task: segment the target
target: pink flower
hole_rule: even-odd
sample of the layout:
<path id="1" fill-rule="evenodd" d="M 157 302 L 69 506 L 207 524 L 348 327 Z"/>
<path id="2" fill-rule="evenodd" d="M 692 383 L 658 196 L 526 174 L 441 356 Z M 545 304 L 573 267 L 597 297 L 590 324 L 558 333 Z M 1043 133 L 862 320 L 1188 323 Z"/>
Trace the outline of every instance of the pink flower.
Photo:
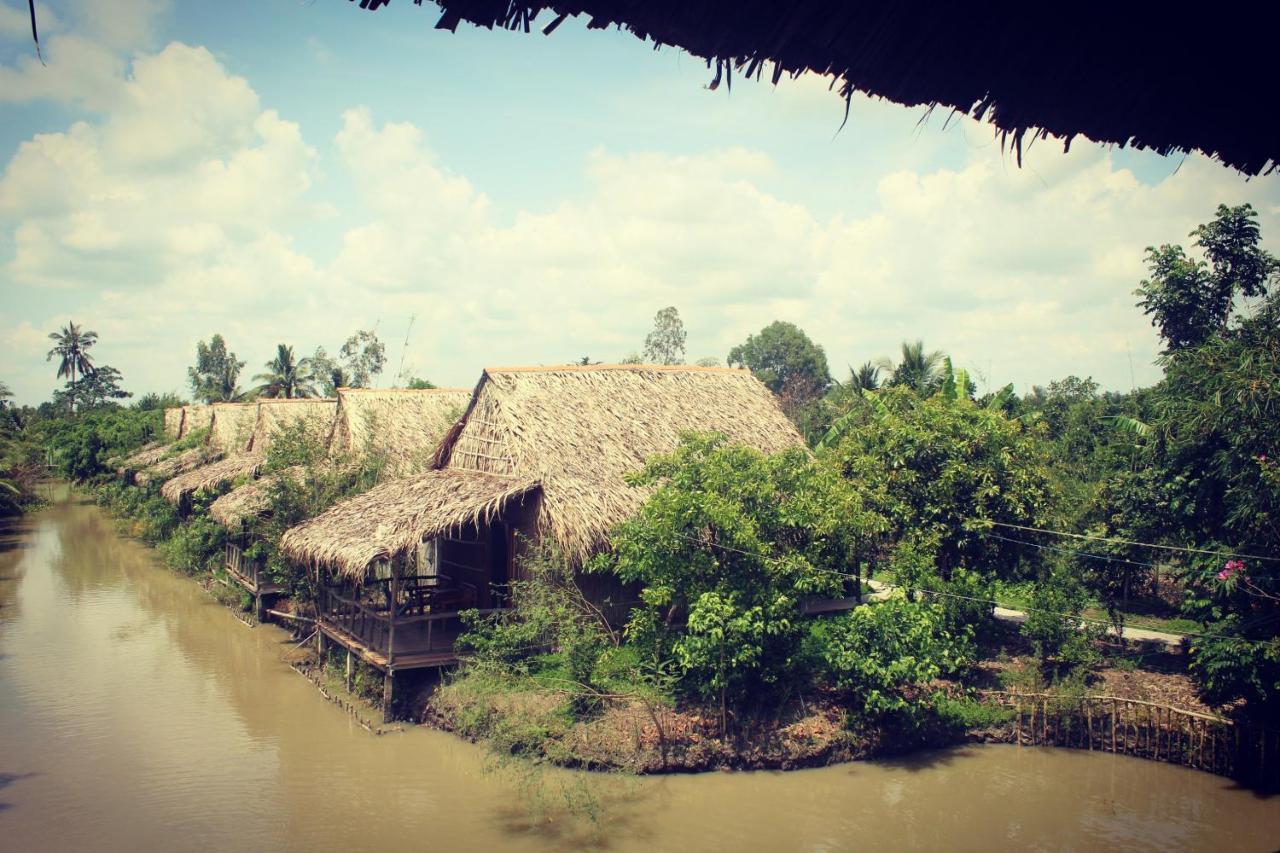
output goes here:
<path id="1" fill-rule="evenodd" d="M 1224 581 L 1228 579 L 1230 575 L 1228 571 L 1224 569 L 1224 570 L 1220 571 L 1217 576 L 1219 580 Z"/>

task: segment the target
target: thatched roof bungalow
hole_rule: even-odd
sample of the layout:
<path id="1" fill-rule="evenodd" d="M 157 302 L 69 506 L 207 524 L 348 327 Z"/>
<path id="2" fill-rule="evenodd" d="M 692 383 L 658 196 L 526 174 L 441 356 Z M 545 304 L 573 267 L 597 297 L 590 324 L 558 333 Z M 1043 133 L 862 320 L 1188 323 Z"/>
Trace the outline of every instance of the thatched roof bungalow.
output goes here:
<path id="1" fill-rule="evenodd" d="M 747 370 L 682 366 L 624 365 L 486 369 L 464 415 L 444 439 L 436 455 L 436 469 L 409 479 L 380 486 L 288 531 L 281 545 L 292 559 L 315 566 L 330 566 L 348 577 L 362 577 L 372 563 L 402 558 L 424 540 L 504 520 L 513 509 L 511 522 L 533 538 L 550 538 L 575 564 L 607 545 L 611 528 L 635 512 L 647 495 L 623 481 L 626 474 L 640 469 L 648 457 L 676 449 L 683 431 L 714 431 L 770 453 L 803 442 L 768 390 Z"/>
<path id="2" fill-rule="evenodd" d="M 254 475 L 264 460 L 262 456 L 249 453 L 248 449 L 258 414 L 258 403 L 213 403 L 209 434 L 205 443 L 210 455 L 224 457 L 173 476 L 161 488 L 161 495 L 172 504 L 181 505 L 186 498 L 198 491 L 213 489 L 244 475 Z"/>
<path id="3" fill-rule="evenodd" d="M 338 389 L 336 414 L 329 438 L 330 459 L 369 453 L 384 455 L 388 465 L 383 477 L 397 477 L 419 472 L 432 466 L 439 442 L 464 411 L 472 394 L 467 389 Z M 210 505 L 210 516 L 230 530 L 236 530 L 245 521 L 266 511 L 268 490 L 274 480 L 282 476 L 300 478 L 303 474 L 300 467 L 273 474 L 240 486 L 220 497 Z"/>
<path id="4" fill-rule="evenodd" d="M 386 478 L 407 476 L 430 468 L 440 440 L 465 411 L 471 396 L 470 390 L 451 388 L 423 389 L 343 389 L 338 389 L 337 413 L 330 439 L 330 456 L 336 458 L 346 453 L 357 456 L 371 454 L 386 457 Z"/>
<path id="5" fill-rule="evenodd" d="M 266 452 L 277 432 L 288 425 L 302 421 L 313 423 L 316 435 L 332 427 L 330 423 L 335 406 L 334 400 L 287 399 L 259 401 L 255 403 L 215 403 L 207 444 L 212 453 L 220 454 L 224 457 L 172 477 L 161 487 L 161 495 L 172 504 L 179 505 L 196 492 L 213 490 L 244 476 L 256 476 L 266 458 Z"/>
<path id="6" fill-rule="evenodd" d="M 676 366 L 624 365 L 486 369 L 464 415 L 439 445 L 433 470 L 377 487 L 287 531 L 280 543 L 284 555 L 320 573 L 317 628 L 388 674 L 397 669 L 440 665 L 456 659 L 453 642 L 462 628 L 458 611 L 474 607 L 484 611 L 505 606 L 507 584 L 521 575 L 526 543 L 552 542 L 577 566 L 595 551 L 608 547 L 611 529 L 638 509 L 649 492 L 627 485 L 624 475 L 639 470 L 651 456 L 676 449 L 684 431 L 718 432 L 768 453 L 803 443 L 767 388 L 746 370 Z M 637 593 L 606 577 L 583 577 L 583 589 L 609 619 L 621 619 Z"/>

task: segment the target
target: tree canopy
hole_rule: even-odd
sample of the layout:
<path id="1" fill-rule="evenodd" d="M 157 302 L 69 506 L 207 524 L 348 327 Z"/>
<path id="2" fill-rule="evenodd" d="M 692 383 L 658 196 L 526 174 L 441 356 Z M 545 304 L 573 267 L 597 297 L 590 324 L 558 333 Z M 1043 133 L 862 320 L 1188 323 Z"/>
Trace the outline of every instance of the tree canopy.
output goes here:
<path id="1" fill-rule="evenodd" d="M 202 341 L 197 342 L 195 365 L 188 368 L 188 379 L 195 399 L 208 403 L 237 401 L 243 396 L 238 383 L 239 374 L 245 365 L 244 361 L 238 360 L 234 352 L 229 351 L 222 335 L 215 333 L 207 344 Z"/>
<path id="2" fill-rule="evenodd" d="M 646 337 L 642 355 L 645 363 L 668 365 L 683 364 L 685 359 L 685 347 L 687 335 L 677 309 L 673 306 L 669 306 L 657 312 L 654 319 L 654 327 Z"/>

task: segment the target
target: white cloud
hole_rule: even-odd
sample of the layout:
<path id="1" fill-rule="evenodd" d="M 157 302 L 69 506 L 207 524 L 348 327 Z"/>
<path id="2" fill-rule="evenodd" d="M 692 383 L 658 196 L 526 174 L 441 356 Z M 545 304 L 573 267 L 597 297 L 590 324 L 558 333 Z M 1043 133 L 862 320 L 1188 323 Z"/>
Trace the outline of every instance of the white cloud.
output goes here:
<path id="1" fill-rule="evenodd" d="M 12 65 L 0 65 L 0 103 L 58 102 L 104 113 L 114 107 L 129 54 L 152 43 L 158 21 L 169 8 L 169 0 L 112 0 L 109 7 L 93 0 L 67 0 L 55 9 L 48 4 L 38 4 L 37 17 L 44 62 L 36 58 L 34 45 Z M 30 42 L 31 34 L 28 9 L 6 3 L 0 7 L 0 38 L 17 43 Z"/>
<path id="2" fill-rule="evenodd" d="M 262 105 L 254 89 L 203 48 L 174 43 L 113 72 L 94 99 L 112 107 L 103 120 L 74 122 L 65 132 L 36 135 L 20 146 L 0 177 L 0 224 L 14 247 L 0 274 L 7 304 L 30 304 L 6 318 L 0 338 L 18 375 L 3 377 L 28 401 L 48 395 L 42 331 L 73 317 L 101 333 L 100 358 L 121 368 L 136 390 L 179 388 L 196 340 L 221 331 L 254 371 L 278 340 L 293 342 L 302 354 L 321 344 L 333 350 L 351 330 L 376 323 L 394 353 L 411 314 L 416 317 L 408 362 L 438 381 L 468 385 L 483 364 L 560 362 L 585 355 L 612 360 L 638 348 L 657 308 L 677 304 L 689 327 L 689 357 L 718 356 L 773 319 L 794 320 L 827 348 L 834 370 L 895 351 L 901 340 L 920 338 L 1002 382 L 1045 382 L 1071 372 L 1093 375 L 1110 387 L 1127 387 L 1131 352 L 1140 382 L 1151 380 L 1156 336 L 1132 303 L 1146 244 L 1181 240 L 1221 202 L 1252 201 L 1263 213 L 1264 235 L 1280 233 L 1275 179 L 1244 180 L 1198 157 L 1153 187 L 1138 180 L 1100 149 L 1078 145 L 1070 155 L 1041 145 L 1018 170 L 989 145 L 971 149 L 968 162 L 956 168 L 901 169 L 881 178 L 874 199 L 857 199 L 859 214 L 820 219 L 803 198 L 770 191 L 781 168 L 763 153 L 740 146 L 685 154 L 595 150 L 583 160 L 580 188 L 503 220 L 477 183 L 440 160 L 425 129 L 406 123 L 378 123 L 367 108 L 346 110 L 326 163 L 298 125 Z M 321 171 L 349 177 L 354 193 L 332 261 L 311 256 L 294 238 L 308 223 L 335 211 L 310 197 Z M 799 99 L 831 96 L 811 85 L 797 90 Z M 30 298 L 56 287 L 57 301 Z"/>

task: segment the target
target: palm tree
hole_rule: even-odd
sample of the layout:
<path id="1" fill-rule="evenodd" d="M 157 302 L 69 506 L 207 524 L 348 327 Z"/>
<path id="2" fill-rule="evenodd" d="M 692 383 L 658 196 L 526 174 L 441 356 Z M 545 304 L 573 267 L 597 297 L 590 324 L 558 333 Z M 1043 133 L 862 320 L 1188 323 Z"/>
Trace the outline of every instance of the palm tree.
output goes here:
<path id="1" fill-rule="evenodd" d="M 853 389 L 859 391 L 874 391 L 878 389 L 880 382 L 880 367 L 875 366 L 872 362 L 868 361 L 855 370 L 850 365 L 850 373 L 849 386 Z"/>
<path id="2" fill-rule="evenodd" d="M 258 391 L 261 396 L 290 398 L 316 396 L 314 388 L 311 383 L 309 359 L 296 360 L 292 346 L 281 343 L 277 347 L 276 357 L 265 364 L 267 371 L 254 376 L 254 381 L 261 382 Z"/>
<path id="3" fill-rule="evenodd" d="M 901 346 L 901 361 L 896 367 L 886 360 L 880 365 L 893 372 L 890 381 L 890 385 L 910 387 L 923 397 L 929 396 L 939 389 L 942 378 L 939 368 L 943 358 L 941 351 L 925 352 L 923 342 L 918 340 L 913 343 L 904 341 Z"/>
<path id="4" fill-rule="evenodd" d="M 77 371 L 82 377 L 91 374 L 95 368 L 86 351 L 97 342 L 98 334 L 93 331 L 84 331 L 73 322 L 69 322 L 60 332 L 50 333 L 48 337 L 56 343 L 47 355 L 47 362 L 57 356 L 60 360 L 56 378 L 68 377 L 70 386 L 75 386 Z M 69 395 L 71 413 L 74 414 L 74 395 Z"/>

